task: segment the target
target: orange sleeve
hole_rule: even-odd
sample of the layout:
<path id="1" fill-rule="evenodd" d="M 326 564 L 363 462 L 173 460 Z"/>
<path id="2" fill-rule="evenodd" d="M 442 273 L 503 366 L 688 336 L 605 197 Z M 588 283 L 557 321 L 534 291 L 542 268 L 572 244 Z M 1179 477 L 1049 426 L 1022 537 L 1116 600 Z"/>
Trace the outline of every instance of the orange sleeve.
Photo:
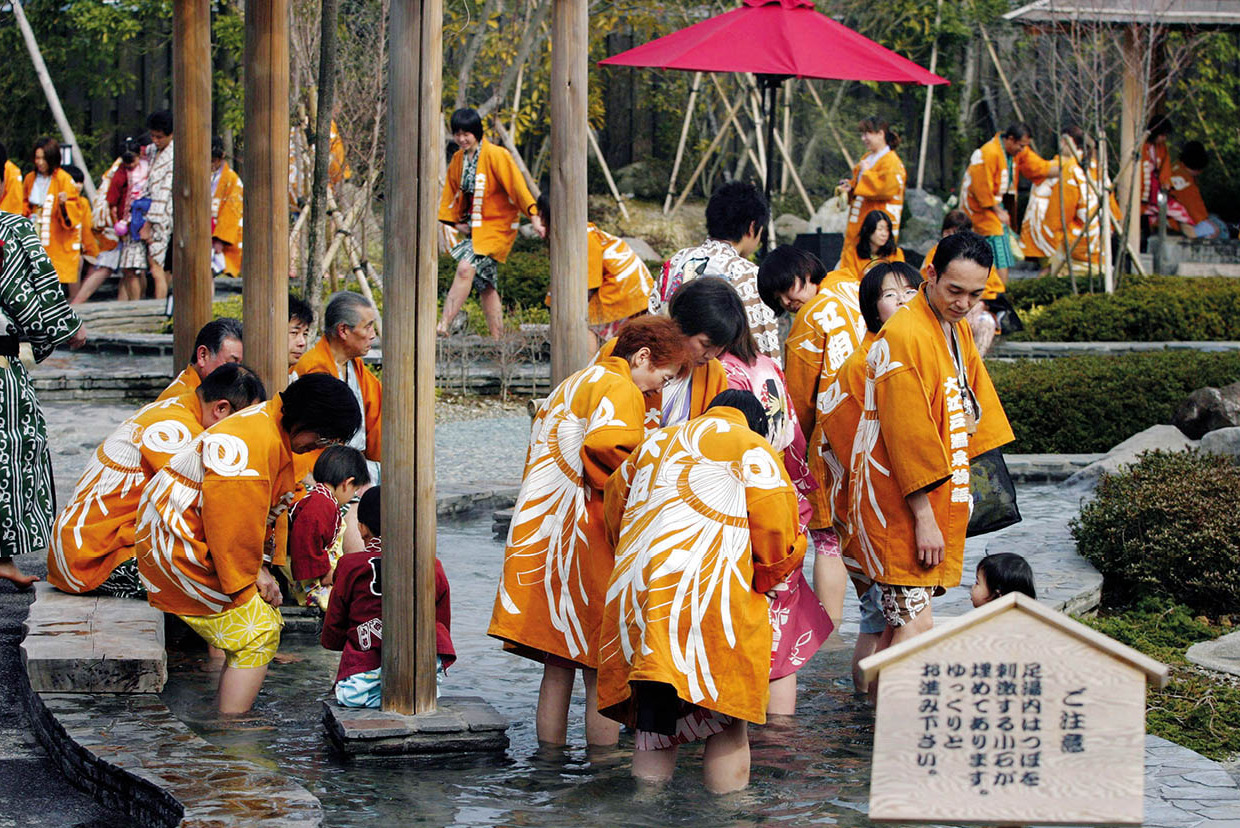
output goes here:
<path id="1" fill-rule="evenodd" d="M 587 229 L 587 249 L 588 269 L 587 290 L 596 290 L 602 286 L 604 266 L 604 249 L 593 227 Z"/>
<path id="2" fill-rule="evenodd" d="M 454 224 L 462 220 L 463 214 L 461 200 L 460 185 L 463 163 L 463 153 L 458 151 L 453 157 L 448 166 L 443 190 L 441 196 L 438 218 L 440 222 Z"/>
<path id="3" fill-rule="evenodd" d="M 1051 161 L 1043 158 L 1031 149 L 1027 147 L 1016 155 L 1013 167 L 1018 173 L 1036 184 L 1046 178 L 1049 173 Z"/>
<path id="4" fill-rule="evenodd" d="M 903 168 L 892 151 L 885 156 L 858 177 L 854 186 L 854 195 L 871 200 L 890 201 L 904 192 Z"/>
<path id="5" fill-rule="evenodd" d="M 69 188 L 65 190 L 67 197 L 65 203 L 56 207 L 53 212 L 56 221 L 68 230 L 81 227 L 84 218 L 89 217 L 89 208 L 84 208 L 81 197 L 77 196 L 71 177 L 68 179 Z"/>
<path id="6" fill-rule="evenodd" d="M 773 588 L 802 565 L 806 548 L 806 538 L 799 530 L 799 520 L 795 492 L 781 463 L 779 467 L 785 484 L 776 490 L 747 487 L 746 494 L 750 540 L 753 557 L 755 591 L 765 593 Z"/>
<path id="7" fill-rule="evenodd" d="M 633 478 L 636 470 L 637 453 L 633 451 L 607 481 L 604 488 L 604 515 L 607 538 L 613 549 L 618 543 L 622 521 Z"/>
<path id="8" fill-rule="evenodd" d="M 587 484 L 597 490 L 603 490 L 608 480 L 619 466 L 626 460 L 644 436 L 644 413 L 641 395 L 634 386 L 632 394 L 627 393 L 628 389 L 618 388 L 619 381 L 613 387 L 619 392 L 608 396 L 615 406 L 614 420 L 619 423 L 594 430 L 586 435 L 582 448 L 583 476 Z"/>
<path id="9" fill-rule="evenodd" d="M 814 412 L 818 389 L 818 383 L 822 370 L 822 361 L 826 352 L 826 338 L 824 334 L 817 338 L 818 352 L 816 361 L 810 359 L 811 354 L 802 347 L 790 348 L 786 354 L 785 375 L 790 401 L 802 431 L 808 440 L 814 425 Z"/>
<path id="10" fill-rule="evenodd" d="M 32 172 L 26 174 L 23 179 L 22 196 L 22 215 L 29 217 L 31 213 L 29 201 L 29 198 L 33 185 L 35 174 Z"/>
<path id="11" fill-rule="evenodd" d="M 243 188 L 239 179 L 234 179 L 230 184 L 225 192 L 218 209 L 216 225 L 212 234 L 216 238 L 230 245 L 236 245 L 242 242 L 242 230 Z"/>
<path id="12" fill-rule="evenodd" d="M 210 550 L 222 591 L 236 596 L 253 585 L 263 564 L 267 539 L 267 517 L 271 502 L 271 481 L 260 477 L 222 476 L 209 470 L 205 472 L 202 491 L 202 521 L 205 545 Z"/>
<path id="13" fill-rule="evenodd" d="M 518 209 L 528 216 L 532 216 L 537 212 L 536 202 L 529 189 L 523 176 L 508 151 L 499 147 L 495 148 L 503 153 L 496 156 L 495 170 L 499 176 L 501 187 Z"/>
<path id="14" fill-rule="evenodd" d="M 983 148 L 981 165 L 971 165 L 969 179 L 969 193 L 980 209 L 992 208 L 996 205 L 997 195 L 991 188 L 993 180 L 998 177 L 992 157 Z"/>
<path id="15" fill-rule="evenodd" d="M 375 462 L 381 462 L 382 392 L 382 382 L 358 359 L 357 364 L 365 409 L 363 413 L 367 439 L 365 457 Z"/>

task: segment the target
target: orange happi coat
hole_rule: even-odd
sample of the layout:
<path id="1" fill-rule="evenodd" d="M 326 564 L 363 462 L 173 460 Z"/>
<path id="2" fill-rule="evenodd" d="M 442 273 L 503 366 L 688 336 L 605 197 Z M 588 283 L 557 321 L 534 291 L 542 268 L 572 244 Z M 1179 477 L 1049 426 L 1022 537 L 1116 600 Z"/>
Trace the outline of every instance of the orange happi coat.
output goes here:
<path id="1" fill-rule="evenodd" d="M 85 210 L 80 202 L 76 187 L 71 176 L 64 169 L 56 169 L 52 174 L 46 197 L 39 208 L 35 208 L 27 202 L 35 181 L 35 173 L 28 173 L 24 179 L 23 202 L 26 216 L 31 218 L 39 229 L 41 243 L 53 263 L 61 284 L 78 282 L 81 254 L 81 225 L 89 216 L 89 210 Z M 67 198 L 64 205 L 57 204 L 60 192 L 66 194 Z"/>
<path id="2" fill-rule="evenodd" d="M 605 501 L 608 535 L 615 540 L 615 565 L 608 585 L 599 648 L 598 704 L 603 714 L 632 724 L 631 682 L 648 681 L 672 685 L 681 700 L 751 722 L 764 723 L 769 691 L 772 634 L 766 593 L 802 565 L 807 540 L 799 531 L 796 494 L 781 460 L 766 441 L 748 428 L 744 416 L 734 408 L 718 407 L 682 425 L 661 429 L 648 436 L 606 485 Z"/>
<path id="3" fill-rule="evenodd" d="M 212 228 L 212 237 L 224 242 L 225 275 L 236 276 L 241 273 L 243 237 L 243 184 L 238 174 L 225 162 L 222 167 L 212 198 L 211 206 Z"/>
<path id="4" fill-rule="evenodd" d="M 819 397 L 833 383 L 837 372 L 865 336 L 865 324 L 860 311 L 857 282 L 847 270 L 835 270 L 828 274 L 820 285 L 818 294 L 801 308 L 794 321 L 787 342 L 786 377 L 793 408 L 809 445 L 813 445 L 818 436 L 819 428 L 816 422 L 815 411 Z M 808 458 L 809 470 L 820 486 L 809 497 L 814 510 L 811 528 L 824 528 L 832 525 L 832 513 L 827 486 L 827 471 L 823 466 L 823 458 L 811 451 Z"/>
<path id="5" fill-rule="evenodd" d="M 2 184 L 4 192 L 0 196 L 0 211 L 6 212 L 18 215 L 25 215 L 25 193 L 21 174 L 19 168 L 12 161 L 4 160 Z"/>
<path id="6" fill-rule="evenodd" d="M 138 511 L 135 552 L 150 604 L 168 613 L 193 616 L 212 615 L 240 606 L 256 594 L 255 584 L 263 563 L 282 564 L 275 532 L 277 521 L 290 504 L 294 485 L 290 440 L 281 425 L 282 399 L 278 398 L 246 409 L 210 427 L 155 474 L 141 496 Z"/>
<path id="7" fill-rule="evenodd" d="M 95 248 L 99 251 L 109 251 L 115 249 L 119 244 L 110 215 L 107 194 L 113 177 L 121 166 L 121 160 L 118 156 L 104 174 L 98 186 L 94 200 L 89 203 L 90 212 L 87 219 L 83 219 L 84 239 L 88 235 L 93 236 Z"/>
<path id="8" fill-rule="evenodd" d="M 646 265 L 622 239 L 607 233 L 590 223 L 587 227 L 588 289 L 592 292 L 588 304 L 588 317 L 591 325 L 600 325 L 624 319 L 647 309 L 650 294 L 653 288 L 653 279 Z"/>
<path id="9" fill-rule="evenodd" d="M 856 255 L 855 247 L 865 218 L 872 210 L 882 210 L 892 219 L 892 237 L 898 241 L 906 182 L 906 170 L 896 153 L 887 146 L 876 153 L 870 153 L 854 167 L 850 184 L 853 195 L 849 206 L 848 221 L 839 268 L 851 267 Z"/>
<path id="10" fill-rule="evenodd" d="M 83 196 L 78 196 L 79 208 L 83 216 L 83 221 L 79 227 L 80 237 L 80 246 L 83 256 L 90 259 L 97 257 L 101 250 L 100 241 L 91 228 L 89 219 L 91 214 L 90 201 Z"/>
<path id="11" fill-rule="evenodd" d="M 1003 226 L 998 217 L 990 208 L 1002 205 L 1003 195 L 1016 192 L 1020 175 L 1036 182 L 1047 177 L 1050 163 L 1027 147 L 1009 159 L 1003 147 L 1001 136 L 997 133 L 992 139 L 973 152 L 960 189 L 964 196 L 962 206 L 973 222 L 974 232 L 984 236 L 995 236 L 1003 234 Z"/>
<path id="12" fill-rule="evenodd" d="M 1058 255 L 1062 258 L 1066 243 L 1074 261 L 1091 263 L 1095 267 L 1100 265 L 1102 245 L 1102 228 L 1098 208 L 1101 186 L 1097 164 L 1091 163 L 1088 175 L 1077 159 L 1066 157 L 1060 160 L 1061 171 L 1058 179 L 1045 181 L 1035 186 L 1022 228 L 1021 239 L 1027 256 L 1041 258 Z M 1111 215 L 1119 217 L 1118 203 L 1111 194 L 1110 201 Z"/>
<path id="13" fill-rule="evenodd" d="M 201 385 L 202 380 L 193 364 L 189 364 L 156 398 L 156 402 L 177 398 L 194 391 Z"/>
<path id="14" fill-rule="evenodd" d="M 674 425 L 697 416 L 705 411 L 716 395 L 728 388 L 726 369 L 718 359 L 711 359 L 705 364 L 694 366 L 686 376 L 678 378 L 664 387 L 670 393 L 677 388 L 683 389 L 683 384 L 688 383 L 689 404 L 687 418 L 676 417 L 673 423 L 663 411 L 663 389 L 644 394 L 645 416 L 645 427 L 648 432 L 665 425 Z M 612 338 L 601 346 L 594 359 L 596 363 L 612 355 L 618 339 Z"/>
<path id="15" fill-rule="evenodd" d="M 960 583 L 965 539 L 970 509 L 970 459 L 1013 440 L 1012 430 L 974 343 L 967 320 L 953 326 L 969 384 L 981 407 L 981 417 L 976 434 L 968 435 L 963 397 L 948 340 L 923 290 L 886 322 L 867 354 L 863 411 L 849 462 L 849 525 L 857 540 L 859 565 L 870 578 L 881 583 L 909 586 L 950 587 Z M 945 543 L 943 563 L 930 569 L 918 563 L 914 519 L 905 497 L 925 489 Z"/>
<path id="16" fill-rule="evenodd" d="M 149 480 L 173 455 L 187 447 L 202 430 L 200 401 L 194 392 L 183 396 L 147 405 L 123 422 L 96 450 L 69 501 L 56 520 L 48 553 L 48 581 L 62 591 L 79 594 L 96 589 L 118 565 L 133 557 L 135 525 L 139 498 Z"/>
<path id="17" fill-rule="evenodd" d="M 1168 196 L 1178 202 L 1186 209 L 1194 224 L 1201 223 L 1209 217 L 1209 211 L 1205 204 L 1197 183 L 1196 177 L 1188 171 L 1181 161 L 1176 161 L 1170 167 L 1168 183 Z M 1173 229 L 1178 228 L 1179 222 L 1172 222 Z"/>
<path id="18" fill-rule="evenodd" d="M 548 653 L 593 668 L 598 665 L 597 643 L 605 590 L 613 562 L 612 548 L 605 534 L 603 518 L 603 486 L 644 435 L 642 396 L 631 377 L 627 360 L 610 356 L 570 376 L 548 398 L 535 417 L 523 480 L 508 534 L 503 571 L 488 633 L 504 641 L 508 648 L 539 661 Z"/>
<path id="19" fill-rule="evenodd" d="M 840 368 L 833 382 L 818 396 L 814 435 L 808 447 L 811 465 L 816 463 L 822 474 L 818 479 L 823 500 L 829 505 L 832 526 L 837 533 L 846 563 L 855 566 L 855 545 L 848 519 L 849 503 L 848 467 L 854 440 L 863 409 L 867 354 L 877 335 L 867 330 L 861 342 Z"/>
<path id="20" fill-rule="evenodd" d="M 465 154 L 459 150 L 453 157 L 448 167 L 438 215 L 439 221 L 451 224 L 466 222 L 470 225 L 474 253 L 488 256 L 499 262 L 505 261 L 516 238 L 518 217 L 521 212 L 531 217 L 537 213 L 536 203 L 523 177 L 508 151 L 483 139 L 479 145 L 473 199 L 468 213 L 460 186 Z"/>
<path id="21" fill-rule="evenodd" d="M 864 258 L 860 258 L 854 246 L 851 257 L 842 257 L 840 269 L 848 270 L 851 274 L 853 279 L 858 282 L 872 266 L 881 263 L 904 262 L 905 256 L 903 249 L 897 247 L 894 253 L 889 256 Z"/>
<path id="22" fill-rule="evenodd" d="M 366 436 L 365 456 L 371 461 L 381 462 L 382 385 L 380 380 L 366 368 L 362 358 L 349 359 L 348 365 L 355 373 L 363 401 L 363 425 Z M 338 373 L 335 360 L 331 352 L 327 337 L 323 335 L 313 347 L 306 351 L 294 366 L 293 373 L 298 377 L 316 373 L 323 373 L 347 382 L 347 378 Z"/>

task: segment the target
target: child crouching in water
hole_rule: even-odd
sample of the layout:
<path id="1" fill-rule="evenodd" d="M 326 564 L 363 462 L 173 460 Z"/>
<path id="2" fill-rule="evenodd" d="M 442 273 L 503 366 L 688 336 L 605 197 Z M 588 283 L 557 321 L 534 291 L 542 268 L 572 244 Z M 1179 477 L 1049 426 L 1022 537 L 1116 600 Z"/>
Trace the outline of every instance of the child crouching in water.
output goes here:
<path id="1" fill-rule="evenodd" d="M 325 449 L 314 464 L 313 473 L 315 483 L 306 496 L 297 502 L 290 511 L 289 547 L 290 594 L 300 606 L 316 606 L 326 612 L 337 563 L 343 553 L 345 523 L 343 513 L 346 506 L 357 494 L 358 490 L 371 482 L 365 457 L 356 449 L 348 446 L 334 445 Z"/>
<path id="2" fill-rule="evenodd" d="M 335 682 L 335 696 L 341 706 L 379 708 L 381 699 L 382 589 L 382 549 L 380 507 L 380 487 L 375 486 L 364 493 L 356 510 L 359 530 L 366 545 L 362 551 L 343 555 L 336 568 L 335 581 L 321 635 L 321 645 L 330 650 L 343 651 Z M 435 603 L 438 674 L 443 675 L 456 658 L 450 634 L 451 613 L 449 585 L 442 565 L 435 559 Z"/>
<path id="3" fill-rule="evenodd" d="M 1036 600 L 1036 595 L 1032 571 L 1027 561 L 1020 555 L 1013 553 L 998 553 L 983 557 L 977 566 L 975 583 L 971 589 L 970 595 L 973 606 L 977 608 L 1012 592 L 1022 593 Z"/>

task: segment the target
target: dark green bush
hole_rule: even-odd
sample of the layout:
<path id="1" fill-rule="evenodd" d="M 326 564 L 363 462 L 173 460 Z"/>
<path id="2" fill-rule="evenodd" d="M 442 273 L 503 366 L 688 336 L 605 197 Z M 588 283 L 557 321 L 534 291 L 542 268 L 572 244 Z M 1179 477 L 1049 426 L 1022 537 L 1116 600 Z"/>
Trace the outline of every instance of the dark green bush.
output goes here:
<path id="1" fill-rule="evenodd" d="M 1009 298 L 1020 309 L 1027 328 L 1023 338 L 1041 341 L 1178 341 L 1227 340 L 1240 339 L 1240 281 L 1225 278 L 1141 277 L 1132 276 L 1125 279 L 1120 290 L 1113 294 L 1083 293 L 1073 296 L 1067 277 L 1042 277 L 1013 283 Z M 1045 306 L 1031 313 L 1033 306 Z"/>
<path id="2" fill-rule="evenodd" d="M 1209 353 L 1187 350 L 1104 356 L 1081 355 L 1044 360 L 1023 360 L 986 363 L 1017 439 L 1007 450 L 1018 453 L 1080 453 L 1105 451 L 1128 437 L 1154 424 L 1167 423 L 1189 392 L 1204 386 L 1221 386 L 1240 380 L 1240 352 Z"/>
<path id="3" fill-rule="evenodd" d="M 544 244 L 539 242 L 537 247 L 528 250 L 514 249 L 505 261 L 498 266 L 498 289 L 506 310 L 521 307 L 543 306 L 549 284 L 549 258 Z M 456 263 L 449 255 L 440 256 L 438 267 L 438 277 L 439 295 L 441 299 L 445 296 L 454 278 Z"/>
<path id="4" fill-rule="evenodd" d="M 1080 553 L 1103 573 L 1106 602 L 1121 606 L 1148 595 L 1161 595 L 1208 615 L 1235 612 L 1240 606 L 1240 469 L 1229 458 L 1195 452 L 1151 452 L 1120 474 L 1101 476 L 1094 500 L 1086 504 L 1070 525 Z"/>

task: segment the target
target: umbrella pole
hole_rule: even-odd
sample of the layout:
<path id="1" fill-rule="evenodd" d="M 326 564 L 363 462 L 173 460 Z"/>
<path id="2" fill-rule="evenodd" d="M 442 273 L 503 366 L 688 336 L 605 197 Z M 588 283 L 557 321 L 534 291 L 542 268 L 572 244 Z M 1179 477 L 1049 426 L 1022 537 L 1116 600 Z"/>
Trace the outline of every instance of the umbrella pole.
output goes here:
<path id="1" fill-rule="evenodd" d="M 775 115 L 777 91 L 783 80 L 770 77 L 760 77 L 760 86 L 766 93 L 765 99 L 764 114 L 766 130 L 766 145 L 767 151 L 764 159 L 766 168 L 764 185 L 766 201 L 769 209 L 773 189 L 774 177 Z M 768 231 L 763 238 L 762 247 L 763 255 L 768 251 L 773 235 L 773 211 L 768 213 Z"/>

